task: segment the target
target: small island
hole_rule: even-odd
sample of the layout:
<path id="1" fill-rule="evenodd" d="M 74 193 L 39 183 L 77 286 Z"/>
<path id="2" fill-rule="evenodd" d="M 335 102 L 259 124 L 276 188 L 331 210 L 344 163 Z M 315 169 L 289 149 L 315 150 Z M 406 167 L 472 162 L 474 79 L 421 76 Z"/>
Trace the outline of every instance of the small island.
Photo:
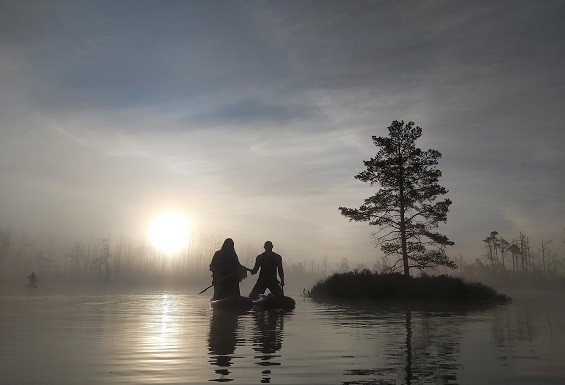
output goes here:
<path id="1" fill-rule="evenodd" d="M 446 223 L 451 200 L 444 197 L 449 191 L 438 183 L 442 173 L 437 167 L 441 153 L 435 149 L 423 150 L 416 146 L 416 141 L 422 136 L 422 129 L 411 121 L 407 123 L 395 120 L 388 128 L 389 135 L 385 137 L 372 136 L 373 143 L 379 150 L 374 157 L 363 162 L 366 169 L 357 174 L 355 178 L 378 188 L 375 194 L 369 197 L 357 208 L 339 207 L 340 213 L 351 221 L 364 222 L 379 228 L 373 235 L 375 246 L 379 245 L 384 257 L 395 257 L 397 261 L 382 274 L 365 270 L 334 274 L 316 284 L 310 292 L 310 298 L 326 300 L 352 299 L 369 300 L 428 300 L 436 302 L 457 301 L 462 303 L 482 301 L 510 301 L 510 298 L 481 283 L 473 283 L 446 275 L 432 276 L 422 273 L 438 267 L 456 269 L 457 265 L 447 254 L 446 248 L 455 244 L 445 235 L 436 230 L 441 223 Z M 422 274 L 414 278 L 411 274 L 410 269 L 419 270 Z M 395 272 L 401 266 L 402 274 Z"/>
<path id="2" fill-rule="evenodd" d="M 490 287 L 478 282 L 468 282 L 462 279 L 445 275 L 434 276 L 424 275 L 417 277 L 406 276 L 399 273 L 391 273 L 381 274 L 367 270 L 342 273 L 336 273 L 316 283 L 309 292 L 309 296 L 316 300 L 341 300 L 345 299 L 366 300 L 414 300 L 467 303 L 486 302 L 510 302 L 512 298 L 499 292 Z"/>

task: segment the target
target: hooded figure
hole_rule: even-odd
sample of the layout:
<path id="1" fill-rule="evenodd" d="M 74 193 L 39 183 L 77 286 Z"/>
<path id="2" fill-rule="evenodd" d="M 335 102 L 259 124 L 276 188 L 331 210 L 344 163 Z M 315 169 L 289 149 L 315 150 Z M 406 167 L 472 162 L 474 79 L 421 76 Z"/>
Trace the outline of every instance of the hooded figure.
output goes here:
<path id="1" fill-rule="evenodd" d="M 232 296 L 240 296 L 239 282 L 247 277 L 247 269 L 240 264 L 234 246 L 234 242 L 231 238 L 227 238 L 224 242 L 220 250 L 216 251 L 212 259 L 210 266 L 212 273 L 212 282 L 214 286 L 214 294 L 213 299 L 219 299 Z"/>

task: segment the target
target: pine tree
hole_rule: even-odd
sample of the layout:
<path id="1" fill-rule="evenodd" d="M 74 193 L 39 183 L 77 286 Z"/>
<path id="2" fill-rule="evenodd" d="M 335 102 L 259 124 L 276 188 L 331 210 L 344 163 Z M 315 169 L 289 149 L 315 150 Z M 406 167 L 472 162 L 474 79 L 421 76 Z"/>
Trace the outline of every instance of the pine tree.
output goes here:
<path id="1" fill-rule="evenodd" d="M 442 174 L 436 167 L 441 154 L 436 150 L 431 149 L 426 151 L 417 148 L 415 142 L 421 136 L 422 130 L 412 122 L 406 124 L 402 121 L 394 121 L 388 128 L 389 133 L 387 137 L 372 136 L 374 145 L 379 149 L 375 157 L 363 162 L 367 168 L 354 177 L 373 186 L 378 185 L 379 189 L 375 194 L 366 199 L 358 209 L 339 207 L 342 215 L 348 217 L 350 221 L 363 221 L 380 228 L 373 236 L 376 244 L 380 246 L 385 255 L 397 255 L 402 262 L 404 275 L 409 276 L 410 267 L 421 269 L 443 265 L 454 269 L 456 265 L 445 253 L 445 247 L 455 244 L 448 237 L 434 231 L 441 222 L 445 223 L 451 202 L 449 199 L 437 200 L 441 196 L 447 194 L 447 190 L 437 183 Z"/>

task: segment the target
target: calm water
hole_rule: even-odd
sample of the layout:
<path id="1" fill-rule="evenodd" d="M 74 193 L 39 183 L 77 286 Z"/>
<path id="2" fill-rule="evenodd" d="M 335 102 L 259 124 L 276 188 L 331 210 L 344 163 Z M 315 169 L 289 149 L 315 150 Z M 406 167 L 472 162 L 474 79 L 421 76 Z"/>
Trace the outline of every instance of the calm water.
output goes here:
<path id="1" fill-rule="evenodd" d="M 43 295 L 33 291 L 19 296 L 0 296 L 0 384 L 184 384 L 209 382 L 303 384 L 565 384 L 565 305 L 562 292 L 551 298 L 547 293 L 515 294 L 513 304 L 480 309 L 419 308 L 414 306 L 326 305 L 298 298 L 296 310 L 287 314 L 256 312 L 241 314 L 215 312 L 210 309 L 206 297 L 176 292 L 163 292 L 140 295 Z"/>

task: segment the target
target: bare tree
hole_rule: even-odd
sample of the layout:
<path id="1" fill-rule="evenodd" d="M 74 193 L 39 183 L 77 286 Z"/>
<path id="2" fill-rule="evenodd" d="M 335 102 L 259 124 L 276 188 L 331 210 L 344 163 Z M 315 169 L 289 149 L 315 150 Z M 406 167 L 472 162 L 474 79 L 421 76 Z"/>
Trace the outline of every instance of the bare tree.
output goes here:
<path id="1" fill-rule="evenodd" d="M 548 256 L 550 252 L 549 245 L 550 244 L 552 243 L 551 239 L 546 241 L 542 238 L 540 246 L 541 246 L 542 262 L 542 272 L 544 276 L 547 276 L 546 259 Z"/>

